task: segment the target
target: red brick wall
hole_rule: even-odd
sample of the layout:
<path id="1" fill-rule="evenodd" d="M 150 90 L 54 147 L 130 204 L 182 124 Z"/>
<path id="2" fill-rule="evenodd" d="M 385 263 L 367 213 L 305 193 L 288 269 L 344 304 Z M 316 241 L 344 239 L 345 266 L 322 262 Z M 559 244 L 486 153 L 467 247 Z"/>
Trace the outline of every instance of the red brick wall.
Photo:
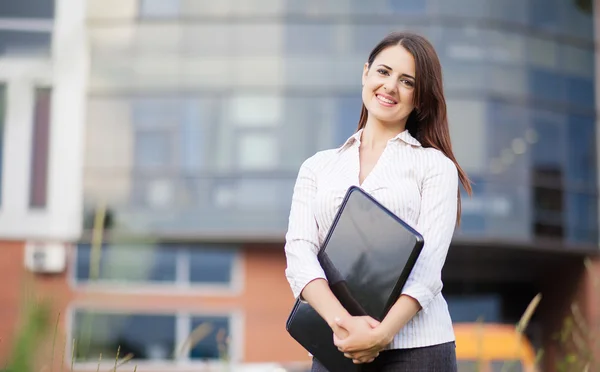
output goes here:
<path id="1" fill-rule="evenodd" d="M 60 360 L 59 355 L 63 350 L 67 327 L 67 318 L 65 314 L 69 306 L 84 306 L 138 310 L 158 309 L 175 310 L 204 311 L 212 309 L 221 310 L 234 310 L 243 312 L 244 336 L 243 358 L 245 362 L 273 362 L 308 361 L 307 353 L 285 332 L 285 322 L 293 303 L 293 298 L 284 274 L 285 266 L 285 257 L 281 246 L 249 246 L 244 252 L 244 291 L 238 296 L 223 297 L 217 296 L 161 295 L 88 292 L 70 289 L 66 274 L 45 277 L 25 272 L 23 264 L 23 243 L 1 242 L 0 247 L 0 271 L 4 280 L 0 282 L 0 338 L 0 358 L 4 359 L 15 330 L 15 323 L 19 317 L 19 300 L 24 283 L 31 282 L 35 292 L 39 295 L 50 295 L 56 307 L 56 314 L 61 313 L 58 338 L 56 345 L 55 370 L 59 369 Z"/>

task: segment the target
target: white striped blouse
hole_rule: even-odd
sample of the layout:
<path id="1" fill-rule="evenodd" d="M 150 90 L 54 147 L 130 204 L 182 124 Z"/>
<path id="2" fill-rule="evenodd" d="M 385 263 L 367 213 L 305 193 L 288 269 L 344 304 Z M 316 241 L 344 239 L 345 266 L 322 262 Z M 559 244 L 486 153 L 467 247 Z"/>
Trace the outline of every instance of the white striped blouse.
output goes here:
<path id="1" fill-rule="evenodd" d="M 454 333 L 446 302 L 441 293 L 442 287 L 441 272 L 455 228 L 457 208 L 458 174 L 454 163 L 438 150 L 424 147 L 406 131 L 389 140 L 377 163 L 360 186 L 359 183 L 359 145 L 362 131 L 358 131 L 339 148 L 321 151 L 310 157 L 301 165 L 294 189 L 285 246 L 287 265 L 285 273 L 296 299 L 308 283 L 318 278 L 327 279 L 317 259 L 317 253 L 324 240 L 348 188 L 352 185 L 358 185 L 398 216 L 422 234 L 425 243 L 421 254 L 402 292 L 417 300 L 423 308 L 401 330 L 394 338 L 390 348 L 407 348 L 427 346 L 454 341 Z"/>

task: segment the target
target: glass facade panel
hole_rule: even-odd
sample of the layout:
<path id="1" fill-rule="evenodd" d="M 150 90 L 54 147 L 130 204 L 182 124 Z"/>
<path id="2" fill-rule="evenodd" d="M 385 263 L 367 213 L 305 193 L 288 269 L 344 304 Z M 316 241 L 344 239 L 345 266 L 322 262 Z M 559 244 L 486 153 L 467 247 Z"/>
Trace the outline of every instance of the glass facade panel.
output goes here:
<path id="1" fill-rule="evenodd" d="M 20 0 L 18 1 L 4 1 L 0 2 L 0 18 L 23 18 L 46 19 L 50 19 L 54 18 L 55 0 Z"/>
<path id="2" fill-rule="evenodd" d="M 162 285 L 174 287 L 187 287 L 198 284 L 207 285 L 218 284 L 228 286 L 232 285 L 236 259 L 238 254 L 237 246 L 227 245 L 212 245 L 198 244 L 194 245 L 139 243 L 115 243 L 102 245 L 96 257 L 90 244 L 79 244 L 77 248 L 77 261 L 75 278 L 78 283 L 92 283 L 97 284 L 116 283 L 122 285 L 133 285 L 137 288 L 141 285 Z"/>
<path id="3" fill-rule="evenodd" d="M 251 3 L 235 0 L 217 2 L 180 0 L 165 4 L 147 0 L 140 6 L 165 18 L 159 22 L 144 22 L 116 26 L 114 31 L 92 29 L 91 103 L 98 99 L 95 94 L 113 98 L 125 107 L 113 125 L 132 135 L 119 137 L 120 152 L 133 156 L 130 167 L 123 166 L 114 184 L 88 181 L 96 189 L 85 197 L 93 205 L 93 198 L 110 188 L 120 224 L 138 231 L 157 229 L 166 233 L 217 231 L 225 235 L 258 230 L 280 236 L 285 232 L 293 184 L 300 164 L 317 151 L 339 146 L 356 130 L 360 109 L 360 76 L 370 50 L 390 31 L 407 28 L 422 33 L 432 41 L 441 59 L 454 150 L 459 161 L 477 183 L 473 199 L 464 198 L 464 224 L 460 234 L 486 238 L 531 241 L 537 236 L 595 244 L 597 231 L 593 221 L 576 232 L 576 225 L 593 211 L 582 208 L 582 198 L 596 198 L 594 57 L 591 14 L 577 2 L 546 1 L 438 0 L 414 1 L 379 0 L 367 2 L 357 0 L 315 1 L 269 0 L 269 7 L 252 8 Z M 109 149 L 97 146 L 90 159 L 110 158 Z M 90 118 L 110 115 L 92 106 Z M 105 121 L 90 119 L 94 126 L 105 125 Z M 89 178 L 101 179 L 90 167 Z"/>
<path id="4" fill-rule="evenodd" d="M 51 32 L 26 31 L 6 30 L 0 29 L 0 55 L 23 55 L 50 56 L 51 40 Z"/>
<path id="5" fill-rule="evenodd" d="M 102 360 L 115 360 L 118 350 L 120 358 L 131 353 L 134 360 L 172 360 L 177 343 L 176 334 L 176 316 L 172 315 L 144 314 L 128 314 L 104 313 L 79 310 L 75 312 L 73 323 L 73 338 L 79 342 L 74 356 L 75 362 L 98 362 L 99 355 L 102 355 Z"/>

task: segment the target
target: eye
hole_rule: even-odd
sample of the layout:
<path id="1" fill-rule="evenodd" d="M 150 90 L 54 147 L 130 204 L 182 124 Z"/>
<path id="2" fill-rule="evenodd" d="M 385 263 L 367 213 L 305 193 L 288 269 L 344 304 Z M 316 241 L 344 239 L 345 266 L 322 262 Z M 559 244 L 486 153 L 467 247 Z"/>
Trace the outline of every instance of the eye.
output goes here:
<path id="1" fill-rule="evenodd" d="M 414 82 L 411 80 L 405 79 L 403 79 L 401 80 L 402 84 L 403 84 L 409 87 L 414 87 Z"/>
<path id="2" fill-rule="evenodd" d="M 389 72 L 387 70 L 383 69 L 378 69 L 377 72 L 381 75 L 388 76 L 389 74 Z"/>

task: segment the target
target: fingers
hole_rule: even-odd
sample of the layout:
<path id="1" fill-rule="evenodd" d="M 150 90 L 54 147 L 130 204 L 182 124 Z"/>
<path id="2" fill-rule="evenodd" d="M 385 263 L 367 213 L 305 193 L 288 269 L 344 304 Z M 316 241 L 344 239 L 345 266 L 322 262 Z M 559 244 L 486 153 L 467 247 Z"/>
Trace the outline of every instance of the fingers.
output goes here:
<path id="1" fill-rule="evenodd" d="M 379 352 L 358 352 L 356 353 L 344 353 L 344 357 L 351 359 L 356 362 L 365 363 L 369 363 L 379 356 Z"/>

